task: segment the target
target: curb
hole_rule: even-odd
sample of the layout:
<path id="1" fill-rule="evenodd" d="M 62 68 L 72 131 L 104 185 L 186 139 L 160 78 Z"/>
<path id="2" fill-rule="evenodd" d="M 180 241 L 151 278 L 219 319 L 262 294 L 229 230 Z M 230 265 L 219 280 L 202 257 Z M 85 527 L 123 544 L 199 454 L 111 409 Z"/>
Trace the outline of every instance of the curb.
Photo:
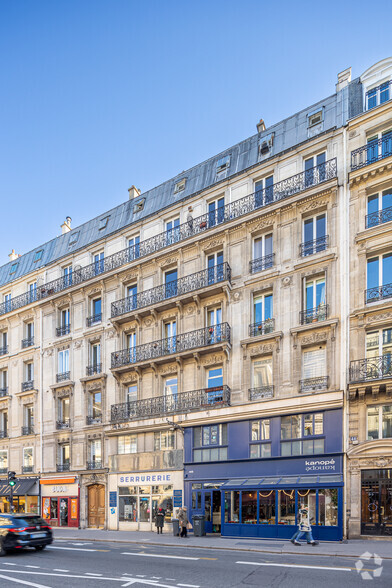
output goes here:
<path id="1" fill-rule="evenodd" d="M 179 545 L 171 543 L 154 542 L 148 541 L 147 545 L 170 547 L 175 547 L 179 546 L 188 548 L 201 549 L 207 549 L 237 551 L 259 553 L 265 553 L 283 555 L 300 555 L 325 557 L 360 558 L 362 554 L 355 553 L 345 554 L 336 552 L 328 553 L 320 553 L 313 550 L 305 553 L 298 550 L 284 551 L 280 549 L 274 550 L 266 548 L 262 549 L 255 547 L 242 547 L 199 545 L 193 545 L 188 543 Z M 70 537 L 54 536 L 54 541 L 58 540 L 81 541 L 89 541 L 93 542 L 129 544 L 143 544 L 143 540 L 107 539 L 92 538 Z M 382 560 L 392 560 L 392 556 L 382 556 Z"/>

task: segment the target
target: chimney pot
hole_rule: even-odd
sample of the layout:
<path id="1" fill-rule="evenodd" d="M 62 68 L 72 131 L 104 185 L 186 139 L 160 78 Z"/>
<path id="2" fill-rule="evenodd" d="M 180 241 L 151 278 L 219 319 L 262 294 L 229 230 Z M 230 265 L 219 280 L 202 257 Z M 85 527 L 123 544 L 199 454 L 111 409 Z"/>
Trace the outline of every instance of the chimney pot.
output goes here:
<path id="1" fill-rule="evenodd" d="M 67 216 L 65 221 L 64 222 L 61 226 L 62 232 L 62 234 L 64 234 L 71 231 L 71 221 L 72 221 L 71 217 Z"/>
<path id="2" fill-rule="evenodd" d="M 129 200 L 131 200 L 137 197 L 141 194 L 141 190 L 137 189 L 133 184 L 128 190 L 129 194 Z"/>
<path id="3" fill-rule="evenodd" d="M 8 255 L 10 260 L 12 261 L 17 259 L 21 256 L 17 254 L 16 254 L 14 249 L 12 249 L 11 253 Z"/>
<path id="4" fill-rule="evenodd" d="M 257 122 L 257 130 L 259 133 L 264 131 L 266 130 L 266 126 L 264 120 L 262 119 L 261 118 L 258 124 Z"/>

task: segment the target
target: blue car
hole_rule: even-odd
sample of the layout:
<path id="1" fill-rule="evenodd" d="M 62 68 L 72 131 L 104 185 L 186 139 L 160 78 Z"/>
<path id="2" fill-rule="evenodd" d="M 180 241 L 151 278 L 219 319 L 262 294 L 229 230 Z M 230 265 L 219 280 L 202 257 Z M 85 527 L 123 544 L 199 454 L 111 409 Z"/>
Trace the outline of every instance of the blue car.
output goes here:
<path id="1" fill-rule="evenodd" d="M 5 556 L 8 550 L 19 549 L 26 547 L 34 547 L 37 551 L 41 551 L 49 544 L 53 542 L 52 528 L 42 519 L 38 515 L 2 513 L 0 516 L 0 556 Z"/>

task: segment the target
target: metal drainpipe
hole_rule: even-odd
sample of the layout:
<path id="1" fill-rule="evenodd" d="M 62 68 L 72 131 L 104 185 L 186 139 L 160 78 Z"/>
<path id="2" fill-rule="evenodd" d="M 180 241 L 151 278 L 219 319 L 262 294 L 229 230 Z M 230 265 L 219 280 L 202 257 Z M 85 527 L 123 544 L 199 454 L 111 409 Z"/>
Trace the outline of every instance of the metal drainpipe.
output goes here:
<path id="1" fill-rule="evenodd" d="M 39 394 L 40 402 L 40 446 L 41 476 L 44 470 L 43 458 L 44 454 L 43 445 L 43 315 L 42 308 L 40 308 L 40 396 Z"/>

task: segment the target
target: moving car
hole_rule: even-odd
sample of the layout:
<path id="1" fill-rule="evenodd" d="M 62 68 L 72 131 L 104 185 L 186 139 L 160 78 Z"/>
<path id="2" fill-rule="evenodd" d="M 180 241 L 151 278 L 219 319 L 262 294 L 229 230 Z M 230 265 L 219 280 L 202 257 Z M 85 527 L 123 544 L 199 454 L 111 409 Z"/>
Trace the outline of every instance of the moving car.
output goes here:
<path id="1" fill-rule="evenodd" d="M 52 529 L 46 522 L 37 515 L 4 513 L 0 513 L 0 556 L 4 556 L 10 549 L 19 549 L 25 547 L 34 547 L 38 551 L 42 550 L 49 544 L 53 543 Z"/>

